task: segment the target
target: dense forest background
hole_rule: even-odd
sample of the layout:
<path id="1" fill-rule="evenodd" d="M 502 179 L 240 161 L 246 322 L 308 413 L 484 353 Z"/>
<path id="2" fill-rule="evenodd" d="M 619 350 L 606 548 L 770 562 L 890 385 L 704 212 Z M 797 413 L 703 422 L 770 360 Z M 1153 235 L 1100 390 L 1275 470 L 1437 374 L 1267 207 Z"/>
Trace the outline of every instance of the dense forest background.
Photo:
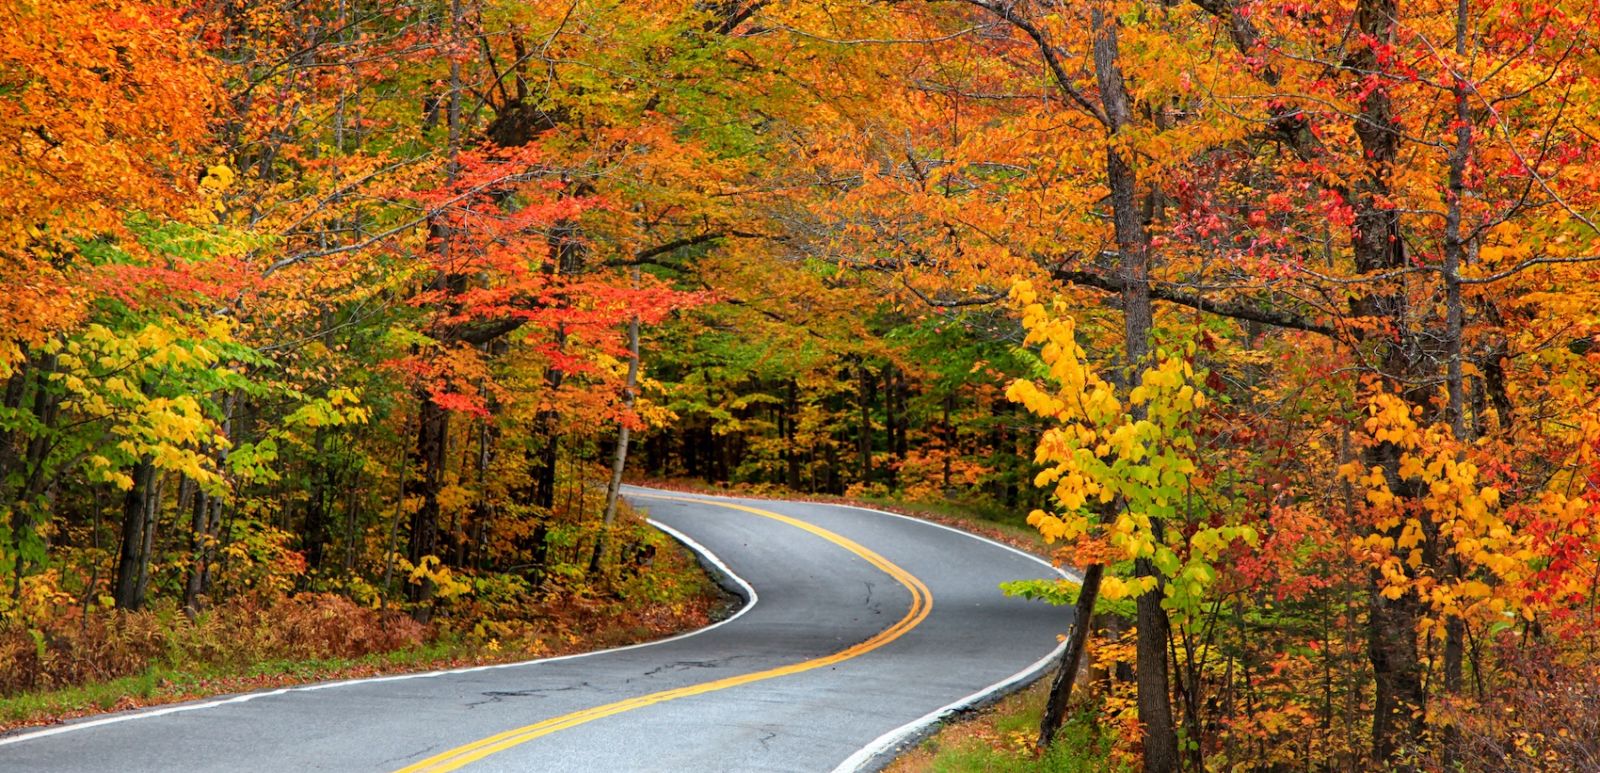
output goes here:
<path id="1" fill-rule="evenodd" d="M 126 675 L 162 652 L 221 658 L 230 630 L 263 655 L 379 652 L 446 632 L 485 648 L 531 633 L 541 615 L 582 615 L 641 598 L 683 608 L 692 591 L 654 571 L 664 543 L 616 499 L 624 476 L 968 506 L 1023 517 L 1087 575 L 1082 588 L 1020 587 L 1084 610 L 1074 636 L 1096 675 L 1077 699 L 1117 740 L 1110 762 L 1149 770 L 1580 770 L 1600 766 L 1600 534 L 1599 93 L 1592 4 L 1554 0 L 835 1 L 163 0 L 6 0 L 0 75 L 0 690 L 14 693 Z"/>

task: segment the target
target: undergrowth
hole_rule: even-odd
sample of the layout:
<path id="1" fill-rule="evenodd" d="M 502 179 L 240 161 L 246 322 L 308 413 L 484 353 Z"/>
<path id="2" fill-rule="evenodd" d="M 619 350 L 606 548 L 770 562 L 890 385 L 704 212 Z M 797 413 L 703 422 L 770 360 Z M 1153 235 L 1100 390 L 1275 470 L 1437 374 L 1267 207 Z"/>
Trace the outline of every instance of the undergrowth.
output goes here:
<path id="1" fill-rule="evenodd" d="M 685 550 L 660 533 L 642 529 L 637 537 L 652 542 L 651 561 L 601 578 L 549 576 L 536 588 L 516 576 L 485 574 L 473 578 L 475 589 L 444 604 L 426 625 L 399 609 L 359 603 L 330 591 L 244 595 L 190 615 L 166 598 L 137 613 L 78 604 L 30 619 L 0 622 L 0 730 L 92 713 L 314 681 L 494 662 L 507 662 L 622 645 L 702 626 L 725 612 L 730 603 Z"/>

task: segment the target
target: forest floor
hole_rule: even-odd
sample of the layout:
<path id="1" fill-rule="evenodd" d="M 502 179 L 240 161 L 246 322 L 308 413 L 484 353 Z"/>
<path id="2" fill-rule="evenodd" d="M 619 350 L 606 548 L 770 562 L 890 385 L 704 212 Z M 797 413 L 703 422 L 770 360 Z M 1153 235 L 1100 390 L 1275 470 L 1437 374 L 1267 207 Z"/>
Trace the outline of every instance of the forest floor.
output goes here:
<path id="1" fill-rule="evenodd" d="M 504 604 L 498 620 L 493 606 L 474 606 L 475 615 L 443 616 L 428 626 L 419 626 L 397 611 L 382 615 L 327 594 L 308 594 L 255 610 L 219 609 L 191 620 L 175 609 L 158 609 L 121 618 L 101 641 L 128 649 L 134 639 L 157 650 L 141 666 L 118 677 L 0 696 L 0 733 L 96 714 L 309 683 L 512 662 L 591 651 L 652 640 L 699 628 L 729 615 L 739 603 L 714 583 L 687 549 L 666 538 L 668 548 L 658 552 L 648 571 L 607 593 L 548 594 L 532 604 Z M 319 649 L 306 646 L 306 640 L 320 637 L 333 642 L 364 637 L 399 645 L 354 656 L 304 656 Z M 413 628 L 415 635 L 391 636 L 355 630 L 363 626 Z M 251 630 L 255 627 L 294 628 L 294 632 Z"/>

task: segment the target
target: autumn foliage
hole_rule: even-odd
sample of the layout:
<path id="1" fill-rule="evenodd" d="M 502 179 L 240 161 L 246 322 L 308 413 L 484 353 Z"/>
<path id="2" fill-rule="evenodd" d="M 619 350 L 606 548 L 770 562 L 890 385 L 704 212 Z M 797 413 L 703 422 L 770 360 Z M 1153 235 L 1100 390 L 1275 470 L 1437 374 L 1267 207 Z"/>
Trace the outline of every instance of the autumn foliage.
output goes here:
<path id="1" fill-rule="evenodd" d="M 1600 574 L 1600 181 L 1594 8 L 1577 2 L 984 0 L 956 2 L 585 2 L 20 2 L 0 10 L 10 41 L 0 50 L 0 659 L 13 692 L 142 669 L 156 650 L 201 652 L 216 624 L 255 630 L 261 657 L 359 656 L 446 633 L 494 643 L 559 637 L 515 609 L 565 620 L 640 600 L 682 611 L 690 592 L 651 568 L 661 540 L 615 503 L 614 469 L 788 491 L 958 502 L 1034 528 L 1065 563 L 1103 571 L 1085 623 L 1087 684 L 1076 697 L 1116 742 L 1113 761 L 1149 770 L 1584 769 L 1595 766 L 1596 582 Z M 361 623 L 346 641 L 321 640 L 318 614 Z M 1011 590 L 1072 603 L 1078 590 L 1032 583 Z"/>

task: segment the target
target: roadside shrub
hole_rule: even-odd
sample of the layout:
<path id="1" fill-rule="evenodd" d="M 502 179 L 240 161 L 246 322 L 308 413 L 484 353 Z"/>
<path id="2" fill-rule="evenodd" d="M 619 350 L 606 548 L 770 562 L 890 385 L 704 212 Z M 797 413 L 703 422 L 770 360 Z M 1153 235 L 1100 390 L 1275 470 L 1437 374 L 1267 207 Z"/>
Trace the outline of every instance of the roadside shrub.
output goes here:
<path id="1" fill-rule="evenodd" d="M 403 614 L 364 607 L 335 594 L 313 593 L 267 600 L 243 599 L 235 604 L 200 613 L 191 619 L 169 603 L 134 613 L 105 609 L 71 610 L 51 620 L 28 625 L 13 623 L 0 627 L 0 696 L 108 680 L 139 673 L 155 665 L 181 665 L 186 668 L 248 664 L 269 660 L 300 660 L 349 659 L 416 646 L 428 639 L 429 628 Z"/>

